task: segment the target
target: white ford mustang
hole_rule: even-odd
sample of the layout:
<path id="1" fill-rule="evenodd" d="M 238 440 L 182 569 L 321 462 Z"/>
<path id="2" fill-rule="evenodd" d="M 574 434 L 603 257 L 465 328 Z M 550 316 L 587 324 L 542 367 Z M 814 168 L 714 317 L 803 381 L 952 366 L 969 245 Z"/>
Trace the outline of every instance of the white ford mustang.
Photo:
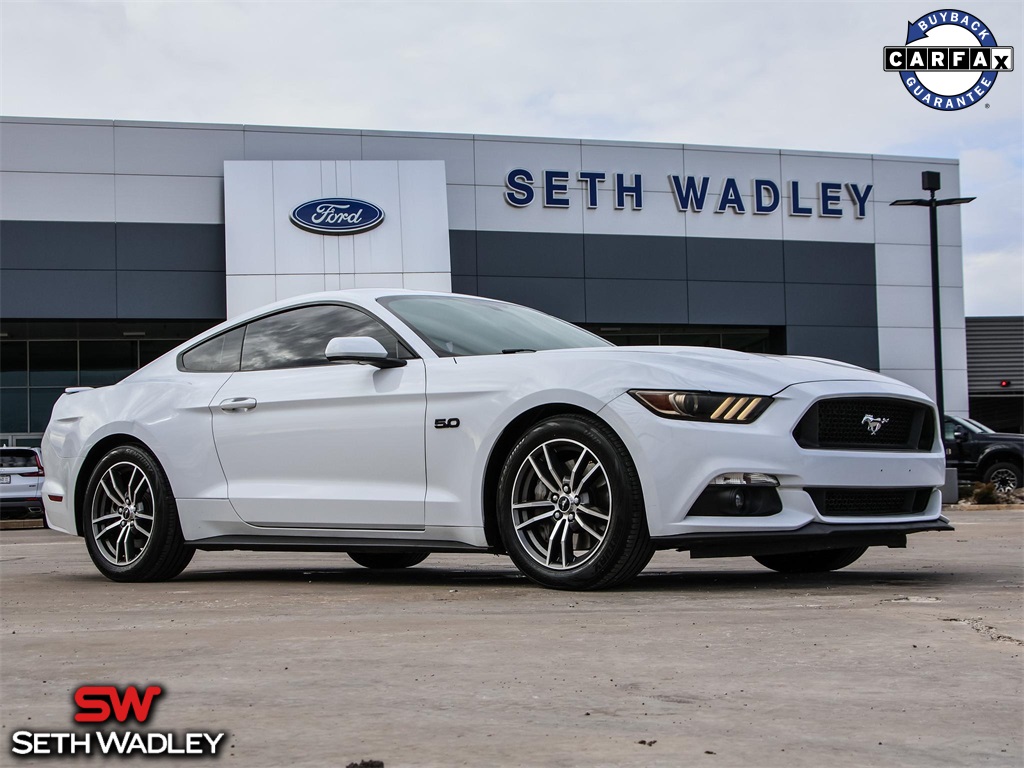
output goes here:
<path id="1" fill-rule="evenodd" d="M 368 568 L 408 568 L 434 552 L 505 552 L 528 577 L 547 587 L 582 589 L 619 585 L 639 573 L 658 549 L 689 550 L 693 557 L 750 556 L 776 571 L 826 571 L 850 565 L 870 546 L 905 547 L 907 533 L 951 529 L 939 511 L 944 459 L 934 406 L 919 390 L 867 370 L 831 361 L 683 347 L 616 347 L 568 323 L 524 307 L 475 297 L 394 290 L 355 290 L 310 295 L 274 304 L 230 320 L 194 338 L 111 387 L 69 391 L 57 402 L 43 440 L 44 500 L 49 527 L 82 536 L 99 571 L 116 582 L 170 579 L 183 570 L 196 550 L 340 551 Z"/>

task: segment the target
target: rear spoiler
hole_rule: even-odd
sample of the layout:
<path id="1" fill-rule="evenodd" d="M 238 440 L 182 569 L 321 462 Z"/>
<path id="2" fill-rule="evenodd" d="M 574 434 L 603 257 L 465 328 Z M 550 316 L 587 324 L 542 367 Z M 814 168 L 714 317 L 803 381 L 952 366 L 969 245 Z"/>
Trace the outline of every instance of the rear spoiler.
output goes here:
<path id="1" fill-rule="evenodd" d="M 79 386 L 77 387 L 69 387 L 65 388 L 64 393 L 70 395 L 80 392 L 84 391 L 88 391 L 93 389 L 93 387 L 85 386 Z"/>

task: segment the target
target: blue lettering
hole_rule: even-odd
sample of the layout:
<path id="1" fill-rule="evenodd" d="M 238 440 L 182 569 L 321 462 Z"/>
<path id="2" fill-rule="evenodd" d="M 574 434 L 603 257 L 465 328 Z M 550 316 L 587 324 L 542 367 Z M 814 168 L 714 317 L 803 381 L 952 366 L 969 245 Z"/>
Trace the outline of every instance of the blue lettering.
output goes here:
<path id="1" fill-rule="evenodd" d="M 513 169 L 507 174 L 505 183 L 510 191 L 505 193 L 506 202 L 515 207 L 524 207 L 528 205 L 534 200 L 535 192 L 531 185 L 534 180 L 532 174 L 524 169 Z"/>
<path id="2" fill-rule="evenodd" d="M 631 206 L 633 210 L 641 210 L 643 206 L 643 201 L 642 178 L 641 174 L 633 174 L 633 183 L 630 185 L 626 185 L 624 179 L 624 174 L 618 173 L 615 176 L 615 193 L 616 199 L 615 208 L 620 209 L 625 208 L 625 198 L 628 194 L 631 198 Z"/>
<path id="3" fill-rule="evenodd" d="M 841 217 L 843 214 L 841 207 L 838 207 L 841 201 L 840 192 L 842 188 L 842 184 L 831 182 L 820 182 L 819 187 L 819 195 L 821 210 L 820 215 L 824 217 Z"/>
<path id="4" fill-rule="evenodd" d="M 669 175 L 677 206 L 680 211 L 692 210 L 696 212 L 701 212 L 704 206 L 709 185 L 709 177 L 702 177 L 699 188 L 696 183 L 694 176 L 686 176 L 685 187 L 681 182 L 680 177 L 676 175 Z"/>
<path id="5" fill-rule="evenodd" d="M 567 183 L 569 179 L 569 174 L 565 171 L 556 171 L 546 170 L 544 173 L 544 207 L 558 207 L 569 208 L 570 202 L 567 197 L 557 196 L 567 192 Z"/>
<path id="6" fill-rule="evenodd" d="M 768 214 L 773 212 L 778 209 L 781 201 L 781 194 L 778 186 L 771 180 L 758 179 L 754 181 L 754 214 Z M 771 197 L 770 201 L 766 203 L 764 197 L 765 190 L 769 191 Z"/>
<path id="7" fill-rule="evenodd" d="M 745 208 L 735 179 L 731 177 L 727 177 L 724 183 L 719 203 L 716 209 L 715 213 L 724 213 L 726 209 L 731 207 L 735 213 L 745 213 Z"/>
<path id="8" fill-rule="evenodd" d="M 606 174 L 602 172 L 580 171 L 578 175 L 579 180 L 585 183 L 587 191 L 587 207 L 593 209 L 598 207 L 598 189 L 597 184 L 605 180 Z"/>
<path id="9" fill-rule="evenodd" d="M 810 216 L 814 213 L 812 207 L 801 207 L 799 200 L 799 181 L 791 181 L 790 184 L 791 195 L 790 200 L 790 215 L 797 216 Z"/>
<path id="10" fill-rule="evenodd" d="M 846 188 L 856 206 L 856 218 L 864 218 L 866 215 L 866 204 L 874 185 L 869 184 L 861 192 L 857 184 L 847 183 Z"/>

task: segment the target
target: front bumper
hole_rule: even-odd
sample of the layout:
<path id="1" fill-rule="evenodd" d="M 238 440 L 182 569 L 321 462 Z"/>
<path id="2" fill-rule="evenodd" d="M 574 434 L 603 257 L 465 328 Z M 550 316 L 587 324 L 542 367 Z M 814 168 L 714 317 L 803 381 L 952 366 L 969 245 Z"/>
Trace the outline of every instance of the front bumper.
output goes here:
<path id="1" fill-rule="evenodd" d="M 641 478 L 650 532 L 657 546 L 679 547 L 677 537 L 693 535 L 744 534 L 763 532 L 796 532 L 813 523 L 852 531 L 854 526 L 872 526 L 889 529 L 900 524 L 939 520 L 941 509 L 940 491 L 932 491 L 924 508 L 914 513 L 895 515 L 847 515 L 831 518 L 820 513 L 807 489 L 820 488 L 867 489 L 937 489 L 944 483 L 945 455 L 937 440 L 931 451 L 880 451 L 805 449 L 798 445 L 792 431 L 813 403 L 828 397 L 897 397 L 931 405 L 918 391 L 895 384 L 852 381 L 798 383 L 774 394 L 774 403 L 752 424 L 728 424 L 671 420 L 654 415 L 628 394 L 615 399 L 602 412 L 625 437 Z M 700 516 L 689 513 L 697 498 L 716 476 L 728 473 L 762 473 L 778 477 L 782 510 L 770 516 Z"/>
<path id="2" fill-rule="evenodd" d="M 690 552 L 691 558 L 739 557 L 744 556 L 794 553 L 869 546 L 886 546 L 892 548 L 906 547 L 906 535 L 930 531 L 954 531 L 946 518 L 939 516 L 936 520 L 905 523 L 835 524 L 812 522 L 795 531 L 781 532 L 771 531 L 707 534 L 691 534 L 654 538 L 653 542 L 657 549 L 673 549 Z"/>

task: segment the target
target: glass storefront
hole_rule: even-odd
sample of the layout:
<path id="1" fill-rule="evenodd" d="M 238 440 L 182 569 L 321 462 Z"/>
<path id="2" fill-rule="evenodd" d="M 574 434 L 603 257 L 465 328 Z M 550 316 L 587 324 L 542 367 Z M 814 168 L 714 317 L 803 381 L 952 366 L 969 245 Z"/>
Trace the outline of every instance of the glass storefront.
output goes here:
<path id="1" fill-rule="evenodd" d="M 754 353 L 785 354 L 785 327 L 729 327 L 678 325 L 613 325 L 605 324 L 583 324 L 584 328 L 619 346 L 660 345 L 714 347 Z"/>

